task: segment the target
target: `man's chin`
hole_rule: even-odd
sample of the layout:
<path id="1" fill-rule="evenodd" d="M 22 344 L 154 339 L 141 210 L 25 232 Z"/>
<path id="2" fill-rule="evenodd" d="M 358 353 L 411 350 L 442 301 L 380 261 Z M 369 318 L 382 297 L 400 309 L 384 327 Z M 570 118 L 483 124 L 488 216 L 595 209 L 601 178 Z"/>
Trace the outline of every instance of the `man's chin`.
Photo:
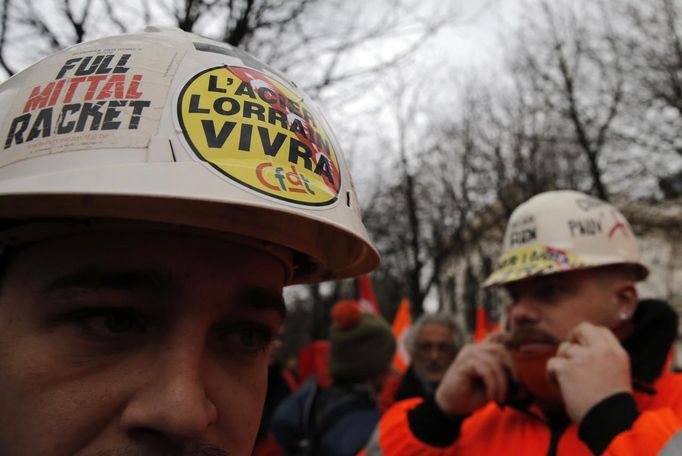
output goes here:
<path id="1" fill-rule="evenodd" d="M 428 372 L 424 377 L 424 379 L 429 383 L 433 384 L 437 384 L 441 381 L 445 374 L 445 371 L 439 370 L 439 371 L 435 372 L 437 371 Z"/>

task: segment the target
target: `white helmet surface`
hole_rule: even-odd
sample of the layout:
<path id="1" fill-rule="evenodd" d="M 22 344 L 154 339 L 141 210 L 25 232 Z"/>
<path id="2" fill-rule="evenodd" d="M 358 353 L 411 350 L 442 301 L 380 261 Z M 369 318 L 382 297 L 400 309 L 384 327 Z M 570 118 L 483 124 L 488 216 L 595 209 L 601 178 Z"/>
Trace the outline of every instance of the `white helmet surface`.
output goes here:
<path id="1" fill-rule="evenodd" d="M 149 28 L 143 33 L 113 36 L 74 46 L 46 58 L 0 85 L 2 152 L 0 156 L 0 223 L 0 240 L 7 243 L 31 231 L 35 236 L 37 220 L 50 231 L 62 221 L 122 220 L 160 223 L 240 236 L 291 250 L 295 261 L 290 284 L 354 276 L 375 268 L 380 258 L 367 236 L 348 169 L 326 120 L 306 95 L 284 76 L 236 48 L 175 29 Z"/>
<path id="2" fill-rule="evenodd" d="M 641 263 L 637 242 L 629 224 L 620 211 L 610 204 L 577 191 L 563 190 L 538 194 L 516 208 L 512 214 L 506 228 L 502 253 L 496 264 L 493 273 L 483 282 L 485 287 L 501 285 L 531 277 L 600 266 L 619 264 L 632 264 L 639 280 L 647 276 L 649 270 Z"/>

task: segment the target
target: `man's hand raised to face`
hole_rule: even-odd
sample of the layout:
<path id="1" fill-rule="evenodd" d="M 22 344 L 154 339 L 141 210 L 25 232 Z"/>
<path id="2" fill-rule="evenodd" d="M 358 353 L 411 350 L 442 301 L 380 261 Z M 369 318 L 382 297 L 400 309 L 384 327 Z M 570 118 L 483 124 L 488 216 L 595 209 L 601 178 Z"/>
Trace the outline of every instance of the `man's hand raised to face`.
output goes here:
<path id="1" fill-rule="evenodd" d="M 492 400 L 502 404 L 507 399 L 509 381 L 515 378 L 513 363 L 510 356 L 503 342 L 505 335 L 498 332 L 480 343 L 467 345 L 460 352 L 448 369 L 435 394 L 436 403 L 444 412 L 454 415 L 468 415 Z"/>
<path id="2" fill-rule="evenodd" d="M 548 376 L 556 381 L 561 390 L 567 414 L 578 425 L 587 412 L 596 404 L 614 394 L 622 392 L 632 393 L 629 356 L 611 330 L 586 322 L 577 325 L 572 331 L 567 341 L 560 345 L 556 356 L 550 359 L 547 364 Z"/>

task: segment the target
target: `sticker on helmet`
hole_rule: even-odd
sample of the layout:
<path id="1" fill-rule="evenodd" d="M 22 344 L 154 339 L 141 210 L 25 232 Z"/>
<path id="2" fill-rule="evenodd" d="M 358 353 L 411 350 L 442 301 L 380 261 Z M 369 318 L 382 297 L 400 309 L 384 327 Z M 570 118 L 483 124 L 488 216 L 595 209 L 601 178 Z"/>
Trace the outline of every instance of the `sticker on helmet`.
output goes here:
<path id="1" fill-rule="evenodd" d="M 486 281 L 487 285 L 514 281 L 533 276 L 572 270 L 590 266 L 591 263 L 570 252 L 544 245 L 533 244 L 511 250 L 502 255 L 495 266 L 495 271 Z"/>
<path id="2" fill-rule="evenodd" d="M 273 77 L 251 68 L 228 66 L 206 69 L 189 80 L 180 92 L 177 110 L 178 122 L 188 144 L 197 157 L 228 179 L 256 192 L 288 202 L 309 206 L 325 206 L 336 202 L 341 184 L 338 160 L 332 139 L 319 115 L 288 87 Z"/>
<path id="3" fill-rule="evenodd" d="M 601 213 L 598 218 L 592 218 L 570 219 L 567 220 L 567 226 L 572 237 L 583 236 L 596 236 L 603 233 L 603 213 Z"/>
<path id="4" fill-rule="evenodd" d="M 53 58 L 45 59 L 18 76 L 22 84 L 13 95 L 3 127 L 4 150 L 0 158 L 0 166 L 28 158 L 60 152 L 98 148 L 147 148 L 150 137 L 157 133 L 160 117 L 181 51 L 168 47 L 123 46 L 114 39 L 101 39 L 94 46 L 88 43 L 70 48 Z"/>
<path id="5" fill-rule="evenodd" d="M 628 222 L 616 211 L 611 209 L 611 224 L 608 230 L 608 238 L 611 239 L 619 233 L 624 237 L 628 238 L 631 231 L 629 227 Z"/>
<path id="6" fill-rule="evenodd" d="M 524 244 L 528 244 L 532 242 L 536 242 L 537 236 L 537 226 L 534 215 L 526 215 L 514 220 L 510 220 L 506 233 L 505 244 L 508 248 L 513 248 L 518 247 Z"/>

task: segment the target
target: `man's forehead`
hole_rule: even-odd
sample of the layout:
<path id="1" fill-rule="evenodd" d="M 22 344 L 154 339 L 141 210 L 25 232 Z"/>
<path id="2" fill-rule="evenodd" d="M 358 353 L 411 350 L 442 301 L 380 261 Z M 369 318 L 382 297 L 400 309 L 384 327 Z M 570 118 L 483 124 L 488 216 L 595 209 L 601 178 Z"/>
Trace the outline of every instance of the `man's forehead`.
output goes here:
<path id="1" fill-rule="evenodd" d="M 145 268 L 94 265 L 71 270 L 59 274 L 45 284 L 40 291 L 44 295 L 67 297 L 71 296 L 75 297 L 84 295 L 111 292 L 154 298 L 155 302 L 159 297 L 172 302 L 173 298 L 184 294 L 182 281 L 175 275 L 168 271 Z M 281 291 L 246 282 L 242 282 L 222 291 L 217 283 L 216 289 L 219 299 L 232 306 L 237 305 L 247 309 L 260 310 L 274 310 L 284 315 L 286 311 Z"/>
<path id="2" fill-rule="evenodd" d="M 171 272 L 156 269 L 118 266 L 103 264 L 88 264 L 71 270 L 60 271 L 57 275 L 44 286 L 42 291 L 46 293 L 56 293 L 71 290 L 100 290 L 104 289 L 123 290 L 161 294 L 168 294 L 179 293 L 181 285 Z"/>
<path id="3" fill-rule="evenodd" d="M 147 234 L 143 236 L 106 237 L 90 236 L 85 240 L 71 238 L 46 241 L 22 248 L 12 261 L 12 267 L 22 280 L 30 280 L 45 293 L 79 293 L 107 290 L 168 297 L 179 296 L 191 288 L 199 288 L 204 292 L 252 306 L 274 308 L 284 313 L 282 290 L 284 273 L 278 262 L 262 252 L 211 242 L 201 238 L 166 237 L 157 238 Z M 18 268 L 13 267 L 15 262 L 19 264 Z"/>
<path id="4" fill-rule="evenodd" d="M 154 231 L 105 231 L 74 235 L 68 235 L 45 239 L 22 245 L 15 249 L 24 257 L 26 251 L 31 256 L 44 260 L 48 258 L 51 263 L 63 263 L 97 261 L 119 261 L 125 263 L 132 261 L 143 265 L 149 258 L 156 258 L 167 262 L 172 268 L 188 264 L 187 259 L 202 257 L 204 264 L 210 264 L 212 268 L 223 263 L 232 265 L 246 262 L 253 258 L 261 259 L 265 257 L 272 259 L 276 257 L 260 249 L 254 248 L 250 245 L 218 238 L 164 230 Z"/>
<path id="5" fill-rule="evenodd" d="M 419 331 L 418 339 L 437 338 L 451 337 L 454 333 L 454 329 L 445 324 L 437 322 L 429 322 L 424 324 L 420 332 Z"/>
<path id="6" fill-rule="evenodd" d="M 288 248 L 243 236 L 226 233 L 217 233 L 206 230 L 154 223 L 122 220 L 94 220 L 82 226 L 84 222 L 75 226 L 82 230 L 74 229 L 74 224 L 56 225 L 58 229 L 52 234 L 42 231 L 9 247 L 15 251 L 38 250 L 40 255 L 62 256 L 68 258 L 96 251 L 98 255 L 143 257 L 150 254 L 156 256 L 179 257 L 179 262 L 183 264 L 183 256 L 194 255 L 205 255 L 205 263 L 214 263 L 218 265 L 223 260 L 249 261 L 253 258 L 267 257 L 276 260 L 283 269 L 285 279 L 289 281 L 292 271 L 292 253 Z M 33 223 L 29 227 L 41 226 L 41 223 Z"/>

